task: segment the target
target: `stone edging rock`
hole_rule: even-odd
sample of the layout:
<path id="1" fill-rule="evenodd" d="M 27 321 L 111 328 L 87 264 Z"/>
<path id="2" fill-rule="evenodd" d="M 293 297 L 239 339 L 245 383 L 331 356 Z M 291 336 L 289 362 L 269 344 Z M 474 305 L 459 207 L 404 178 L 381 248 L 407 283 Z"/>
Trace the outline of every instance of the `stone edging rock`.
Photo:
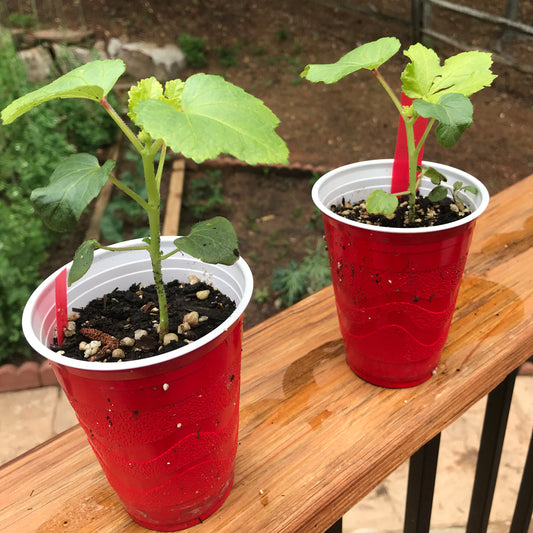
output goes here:
<path id="1" fill-rule="evenodd" d="M 41 363 L 30 361 L 24 363 L 18 367 L 12 364 L 7 364 L 0 366 L 0 392 L 14 391 L 45 386 L 57 386 L 58 384 L 56 377 L 48 360 Z"/>

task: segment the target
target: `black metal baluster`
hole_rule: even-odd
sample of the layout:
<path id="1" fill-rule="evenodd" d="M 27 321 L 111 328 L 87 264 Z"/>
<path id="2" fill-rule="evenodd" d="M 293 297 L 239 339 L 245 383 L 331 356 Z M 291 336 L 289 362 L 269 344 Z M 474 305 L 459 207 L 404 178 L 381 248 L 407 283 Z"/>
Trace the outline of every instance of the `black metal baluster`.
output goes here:
<path id="1" fill-rule="evenodd" d="M 429 532 L 433 499 L 434 488 L 441 434 L 439 434 L 427 443 L 410 458 L 408 484 L 404 525 L 404 533 L 425 533 Z"/>
<path id="2" fill-rule="evenodd" d="M 341 518 L 326 530 L 325 533 L 342 533 L 342 516 Z"/>
<path id="3" fill-rule="evenodd" d="M 503 444 L 517 370 L 515 370 L 504 379 L 488 396 L 477 463 L 469 515 L 467 524 L 466 533 L 485 533 L 487 529 Z"/>
<path id="4" fill-rule="evenodd" d="M 514 514 L 510 529 L 510 533 L 528 533 L 529 525 L 531 521 L 533 510 L 533 430 L 532 432 L 528 452 L 522 476 L 522 479 L 518 495 Z"/>

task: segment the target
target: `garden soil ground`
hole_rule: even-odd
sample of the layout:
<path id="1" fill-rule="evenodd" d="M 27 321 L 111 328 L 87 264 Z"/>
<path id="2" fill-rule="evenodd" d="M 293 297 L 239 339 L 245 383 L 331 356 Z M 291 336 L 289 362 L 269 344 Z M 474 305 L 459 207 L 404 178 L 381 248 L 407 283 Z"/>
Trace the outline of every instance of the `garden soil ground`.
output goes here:
<path id="1" fill-rule="evenodd" d="M 176 42 L 181 33 L 204 38 L 207 46 L 207 64 L 201 71 L 220 74 L 265 101 L 281 120 L 278 131 L 290 147 L 290 165 L 310 165 L 318 172 L 360 160 L 393 157 L 397 120 L 395 111 L 386 94 L 367 70 L 350 76 L 334 85 L 312 84 L 298 77 L 307 63 L 332 62 L 359 44 L 384 36 L 398 36 L 406 48 L 410 42 L 410 2 L 393 0 L 362 2 L 336 0 L 272 0 L 261 2 L 240 0 L 210 1 L 180 1 L 146 0 L 134 3 L 124 0 L 85 0 L 81 2 L 55 2 L 53 10 L 48 2 L 37 2 L 41 25 L 77 27 L 84 25 L 102 39 L 116 37 L 131 41 Z M 425 158 L 456 166 L 480 178 L 492 194 L 533 173 L 532 42 L 511 34 L 505 41 L 498 27 L 434 8 L 430 22 L 434 29 L 477 48 L 500 49 L 505 57 L 516 57 L 527 73 L 497 61 L 493 69 L 499 76 L 492 87 L 474 96 L 474 123 L 455 148 L 443 149 L 433 139 L 427 140 Z M 246 323 L 249 327 L 277 311 L 276 296 L 270 288 L 273 267 L 287 265 L 291 259 L 300 259 L 322 237 L 310 199 L 312 172 L 223 167 L 224 193 L 227 203 L 224 213 L 235 223 L 241 242 L 241 252 L 254 270 L 256 287 L 262 295 L 250 307 Z M 76 236 L 56 249 L 54 258 L 44 269 L 50 271 L 69 256 L 83 235 L 83 223 Z M 406 58 L 399 53 L 381 71 L 396 89 Z M 499 15 L 503 14 L 506 1 L 458 0 L 462 4 Z M 520 21 L 533 24 L 533 1 L 521 0 Z M 7 1 L 12 11 L 31 10 L 31 1 Z M 440 45 L 436 48 L 441 58 L 459 52 L 449 46 Z M 188 231 L 191 221 L 190 213 L 184 212 L 181 232 Z M 205 169 L 188 167 L 187 181 Z M 228 67 L 224 60 L 234 60 L 235 65 Z M 197 71 L 188 68 L 183 78 Z"/>

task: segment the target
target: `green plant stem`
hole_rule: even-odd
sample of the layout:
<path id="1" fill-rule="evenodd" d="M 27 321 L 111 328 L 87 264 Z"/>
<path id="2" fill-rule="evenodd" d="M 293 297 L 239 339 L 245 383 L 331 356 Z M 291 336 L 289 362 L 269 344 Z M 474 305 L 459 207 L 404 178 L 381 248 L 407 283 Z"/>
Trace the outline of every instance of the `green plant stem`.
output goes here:
<path id="1" fill-rule="evenodd" d="M 118 251 L 116 252 L 125 251 L 129 251 L 148 250 L 148 246 L 141 246 L 123 247 L 109 246 L 103 245 L 97 242 L 93 243 L 99 248 L 105 250 L 113 252 Z"/>
<path id="2" fill-rule="evenodd" d="M 383 87 L 393 102 L 400 114 L 404 115 L 403 107 L 400 100 L 397 97 L 393 91 L 390 86 L 380 73 L 376 67 L 372 72 L 373 72 L 377 79 Z"/>
<path id="3" fill-rule="evenodd" d="M 143 146 L 137 137 L 131 130 L 116 111 L 109 103 L 104 96 L 100 102 L 100 103 L 126 136 L 139 152 L 143 151 Z"/>
<path id="4" fill-rule="evenodd" d="M 160 157 L 157 171 L 156 176 L 156 181 L 158 189 L 159 191 L 162 177 L 163 170 L 165 162 L 166 152 L 166 148 L 167 148 L 165 143 L 162 143 Z"/>
<path id="5" fill-rule="evenodd" d="M 167 259 L 178 252 L 180 252 L 181 251 L 179 247 L 176 247 L 175 249 L 170 252 L 166 254 L 161 256 L 161 260 L 163 261 L 163 260 Z"/>
<path id="6" fill-rule="evenodd" d="M 128 187 L 115 178 L 110 176 L 113 183 L 121 190 L 142 206 L 147 211 L 150 233 L 147 246 L 139 249 L 147 249 L 150 255 L 156 290 L 158 296 L 159 314 L 159 335 L 161 340 L 169 330 L 167 301 L 162 274 L 162 254 L 160 248 L 160 182 L 163 168 L 166 146 L 161 139 L 155 141 L 150 147 L 148 142 L 144 146 L 104 97 L 100 103 L 120 128 L 141 155 L 142 159 L 148 198 L 147 202 Z M 156 176 L 154 172 L 154 158 L 161 147 L 162 154 Z"/>
<path id="7" fill-rule="evenodd" d="M 416 147 L 416 150 L 417 158 L 418 160 L 418 155 L 423 147 L 427 137 L 433 126 L 436 120 L 436 119 L 432 118 L 428 123 L 424 132 Z"/>
<path id="8" fill-rule="evenodd" d="M 414 222 L 415 214 L 416 191 L 417 175 L 417 165 L 418 153 L 415 146 L 414 123 L 416 121 L 416 117 L 408 117 L 402 114 L 406 129 L 406 135 L 408 156 L 409 178 L 409 218 L 410 222 Z"/>
<path id="9" fill-rule="evenodd" d="M 383 87 L 393 102 L 404 122 L 406 130 L 409 174 L 409 188 L 408 192 L 409 198 L 409 220 L 413 223 L 415 216 L 415 209 L 417 182 L 417 165 L 418 153 L 420 152 L 423 142 L 416 147 L 414 131 L 414 123 L 418 117 L 415 112 L 414 116 L 407 115 L 407 109 L 412 109 L 402 106 L 401 102 L 394 93 L 390 86 L 377 69 L 372 70 L 377 79 Z M 424 141 L 430 130 L 426 129 L 423 139 Z"/>
<path id="10" fill-rule="evenodd" d="M 150 234 L 148 242 L 148 249 L 151 260 L 156 290 L 158 296 L 159 314 L 159 335 L 161 339 L 169 330 L 167 300 L 163 282 L 162 269 L 162 258 L 160 238 L 160 200 L 159 189 L 154 170 L 154 153 L 149 147 L 141 152 L 143 164 L 148 199 L 146 211 L 148 215 Z"/>
<path id="11" fill-rule="evenodd" d="M 110 173 L 109 178 L 114 185 L 131 198 L 139 204 L 143 209 L 148 210 L 148 204 L 145 200 L 129 187 L 123 183 L 111 174 Z"/>

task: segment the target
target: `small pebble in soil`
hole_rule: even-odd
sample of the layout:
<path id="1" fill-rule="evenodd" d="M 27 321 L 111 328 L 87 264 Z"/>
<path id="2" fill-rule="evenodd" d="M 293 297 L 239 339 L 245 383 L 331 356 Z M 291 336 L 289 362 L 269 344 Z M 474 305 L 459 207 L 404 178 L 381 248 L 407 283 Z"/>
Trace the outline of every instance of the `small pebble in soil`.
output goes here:
<path id="1" fill-rule="evenodd" d="M 173 333 L 166 333 L 168 334 L 164 335 L 163 344 L 166 346 L 170 344 L 172 342 L 178 342 L 179 340 L 179 338 L 177 334 Z"/>
<path id="2" fill-rule="evenodd" d="M 131 347 L 135 345 L 135 339 L 134 339 L 130 337 L 125 337 L 120 340 L 120 345 L 123 346 Z"/>
<path id="3" fill-rule="evenodd" d="M 135 340 L 139 340 L 148 335 L 148 333 L 146 330 L 142 329 L 137 329 L 139 330 L 135 330 L 134 335 Z"/>
<path id="4" fill-rule="evenodd" d="M 210 293 L 210 290 L 201 290 L 196 293 L 196 296 L 198 300 L 205 300 L 209 297 Z"/>

